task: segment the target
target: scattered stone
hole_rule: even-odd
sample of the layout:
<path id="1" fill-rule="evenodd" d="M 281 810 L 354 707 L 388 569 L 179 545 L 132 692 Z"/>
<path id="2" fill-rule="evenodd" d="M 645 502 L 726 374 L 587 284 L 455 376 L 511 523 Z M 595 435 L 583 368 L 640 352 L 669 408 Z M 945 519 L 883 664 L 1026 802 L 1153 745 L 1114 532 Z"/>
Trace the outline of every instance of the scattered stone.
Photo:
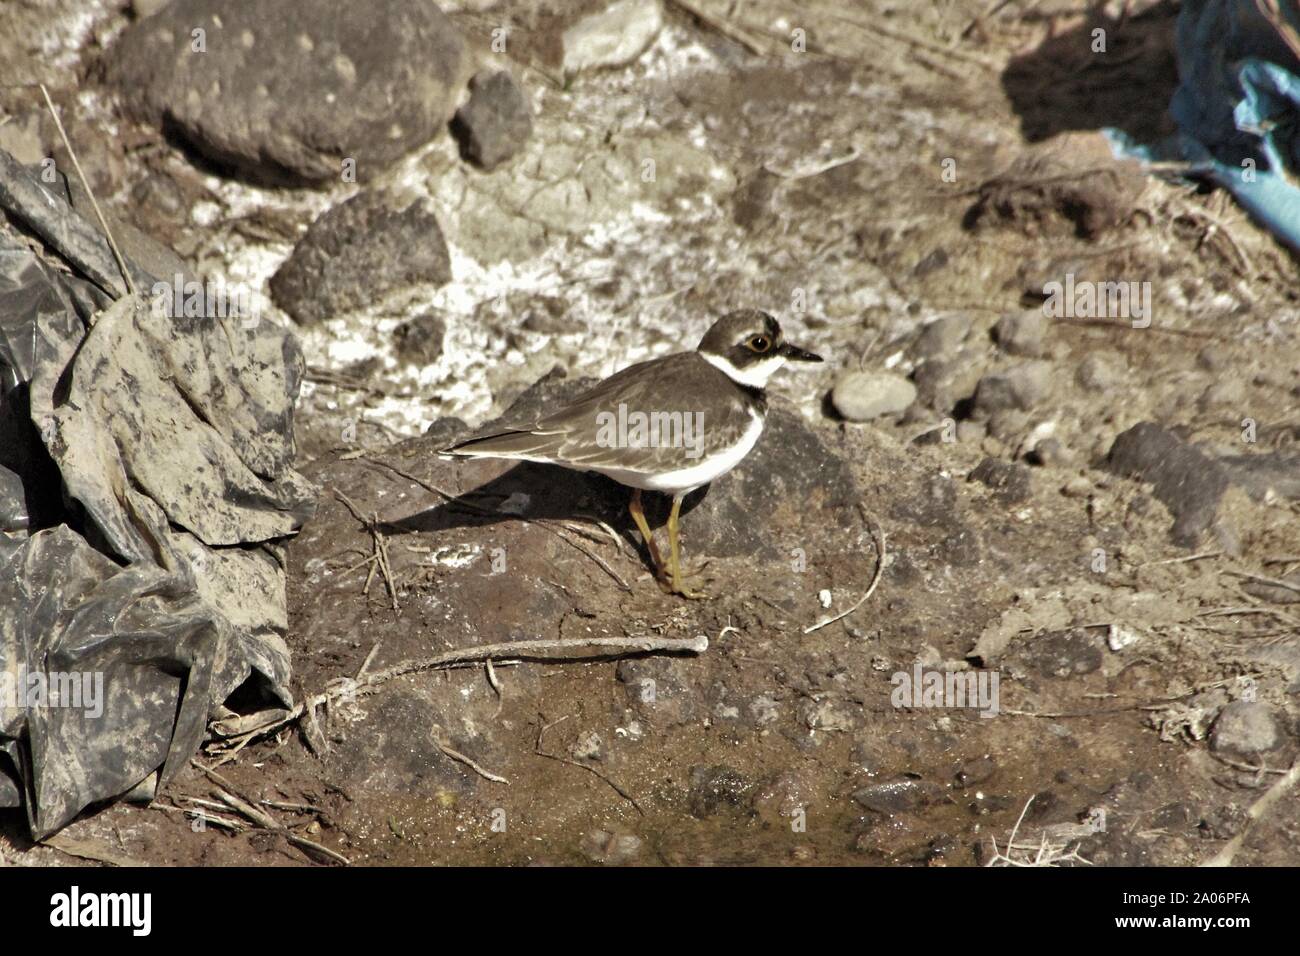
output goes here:
<path id="1" fill-rule="evenodd" d="M 959 359 L 934 357 L 922 359 L 914 370 L 912 378 L 920 402 L 928 407 L 945 412 L 951 410 L 962 397 L 954 380 L 963 366 Z"/>
<path id="2" fill-rule="evenodd" d="M 692 768 L 688 798 L 690 813 L 697 818 L 702 819 L 715 815 L 725 808 L 747 810 L 751 808 L 755 797 L 755 784 L 730 767 L 719 765 L 710 767 L 700 766 Z"/>
<path id="3" fill-rule="evenodd" d="M 1281 732 L 1276 719 L 1269 707 L 1260 702 L 1235 701 L 1224 707 L 1215 721 L 1210 733 L 1210 746 L 1215 753 L 1238 759 L 1249 759 L 1275 750 L 1282 742 Z"/>
<path id="4" fill-rule="evenodd" d="M 1050 386 L 1051 366 L 1048 362 L 1034 361 L 1019 365 L 1002 372 L 986 374 L 979 381 L 974 397 L 974 411 L 986 419 L 1001 410 L 1017 410 L 1026 411 L 1034 407 L 1048 392 Z"/>
<path id="5" fill-rule="evenodd" d="M 572 756 L 576 759 L 598 761 L 603 759 L 604 749 L 604 741 L 600 734 L 592 729 L 579 734 L 571 749 Z"/>
<path id="6" fill-rule="evenodd" d="M 839 379 L 832 391 L 831 400 L 836 411 L 848 421 L 868 421 L 885 415 L 901 413 L 913 403 L 917 396 L 916 386 L 905 377 L 885 372 L 850 372 Z"/>
<path id="7" fill-rule="evenodd" d="M 325 212 L 314 222 L 269 283 L 274 301 L 300 323 L 311 324 L 375 302 L 388 294 L 415 284 L 444 285 L 451 277 L 449 254 L 431 202 L 421 197 L 406 196 L 383 190 L 366 190 Z"/>
<path id="8" fill-rule="evenodd" d="M 430 365 L 437 361 L 442 355 L 446 330 L 445 323 L 440 314 L 431 311 L 415 317 L 398 326 L 393 332 L 398 355 L 406 360 L 417 364 Z"/>
<path id="9" fill-rule="evenodd" d="M 950 260 L 948 253 L 943 247 L 937 247 L 917 262 L 912 271 L 912 275 L 916 278 L 922 278 L 947 266 Z"/>
<path id="10" fill-rule="evenodd" d="M 1049 437 L 1038 442 L 1028 454 L 1027 459 L 1031 463 L 1043 467 L 1064 467 L 1073 463 L 1074 457 L 1059 440 L 1053 437 Z"/>
<path id="11" fill-rule="evenodd" d="M 589 832 L 583 839 L 581 848 L 584 855 L 593 862 L 605 865 L 624 865 L 633 861 L 639 853 L 642 843 L 640 838 L 630 834 L 619 834 L 601 830 Z"/>
<path id="12" fill-rule="evenodd" d="M 964 789 L 984 782 L 991 778 L 996 771 L 997 765 L 990 756 L 986 755 L 981 757 L 969 760 L 962 764 L 955 776 L 957 786 Z"/>
<path id="13" fill-rule="evenodd" d="M 1074 475 L 1059 489 L 1062 495 L 1069 498 L 1085 498 L 1090 496 L 1094 489 L 1093 483 L 1086 477 L 1082 475 Z"/>
<path id="14" fill-rule="evenodd" d="M 507 71 L 483 71 L 475 75 L 470 84 L 470 100 L 456 113 L 452 128 L 460 143 L 463 156 L 486 171 L 491 171 L 520 152 L 532 134 L 532 115 L 528 99 Z"/>
<path id="15" fill-rule="evenodd" d="M 1123 380 L 1123 371 L 1110 359 L 1102 355 L 1092 354 L 1083 359 L 1080 363 L 1075 378 L 1081 386 L 1091 391 L 1106 391 L 1118 385 Z"/>
<path id="16" fill-rule="evenodd" d="M 1028 499 L 1032 493 L 1032 479 L 1030 469 L 1019 462 L 1008 462 L 987 456 L 969 473 L 969 480 L 979 482 L 994 491 L 999 500 L 1007 504 L 1012 504 Z"/>
<path id="17" fill-rule="evenodd" d="M 818 800 L 816 785 L 806 770 L 786 770 L 763 782 L 757 789 L 753 803 L 754 809 L 760 820 L 767 824 L 781 826 L 789 830 L 790 820 Z"/>
<path id="18" fill-rule="evenodd" d="M 964 313 L 954 313 L 936 318 L 922 327 L 913 345 L 913 354 L 919 358 L 938 358 L 951 356 L 956 352 L 969 333 L 971 322 L 970 316 Z"/>
<path id="19" fill-rule="evenodd" d="M 1228 473 L 1220 464 L 1158 425 L 1150 422 L 1143 422 L 1117 436 L 1108 454 L 1107 467 L 1112 473 L 1153 483 L 1155 495 L 1175 517 L 1171 538 L 1182 547 L 1194 547 L 1204 533 L 1214 523 L 1219 502 L 1229 485 Z"/>
<path id="20" fill-rule="evenodd" d="M 586 69 L 622 65 L 635 61 L 651 44 L 663 27 L 663 11 L 660 0 L 620 0 L 600 12 L 582 19 L 565 31 L 562 38 L 563 50 L 562 70 L 567 76 Z"/>
<path id="21" fill-rule="evenodd" d="M 872 785 L 853 791 L 852 798 L 863 807 L 874 812 L 886 814 L 904 813 L 919 810 L 933 803 L 940 796 L 940 788 L 933 784 L 914 779 L 906 778 Z"/>
<path id="22" fill-rule="evenodd" d="M 1112 652 L 1118 652 L 1137 643 L 1142 636 L 1136 631 L 1124 625 L 1111 624 L 1107 631 L 1107 644 Z"/>
<path id="23" fill-rule="evenodd" d="M 1045 339 L 1049 321 L 1041 310 L 1027 310 L 1005 315 L 998 321 L 993 331 L 994 339 L 1003 351 L 1012 355 L 1039 357 L 1046 352 Z"/>
<path id="24" fill-rule="evenodd" d="M 105 72 L 131 115 L 177 135 L 213 161 L 234 166 L 257 180 L 309 182 L 342 178 L 345 159 L 355 160 L 357 179 L 362 182 L 441 131 L 450 117 L 467 72 L 465 45 L 454 24 L 434 4 L 417 0 L 377 0 L 364 4 L 337 3 L 333 0 L 173 0 L 168 6 L 126 28 L 107 54 Z"/>
<path id="25" fill-rule="evenodd" d="M 1030 418 L 1028 413 L 1015 409 L 1003 409 L 994 413 L 986 422 L 988 435 L 996 441 L 1013 448 L 1019 447 L 1030 429 Z"/>

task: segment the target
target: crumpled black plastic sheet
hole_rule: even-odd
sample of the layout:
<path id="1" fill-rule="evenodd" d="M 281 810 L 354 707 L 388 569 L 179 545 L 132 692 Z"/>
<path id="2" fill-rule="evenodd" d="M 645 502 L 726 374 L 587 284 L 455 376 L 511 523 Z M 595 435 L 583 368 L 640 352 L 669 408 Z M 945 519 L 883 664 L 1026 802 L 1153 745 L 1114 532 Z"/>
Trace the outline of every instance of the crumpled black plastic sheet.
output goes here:
<path id="1" fill-rule="evenodd" d="M 199 748 L 208 722 L 237 689 L 257 707 L 291 707 L 282 543 L 314 510 L 315 489 L 293 469 L 292 418 L 303 362 L 292 334 L 267 322 L 250 327 L 236 319 L 173 319 L 141 299 L 110 299 L 107 289 L 56 268 L 13 228 L 14 212 L 6 205 L 7 225 L 0 220 L 0 806 L 25 806 L 34 837 L 49 835 L 92 805 L 122 796 L 149 781 L 164 786 Z M 40 212 L 47 219 L 77 214 L 54 198 Z"/>

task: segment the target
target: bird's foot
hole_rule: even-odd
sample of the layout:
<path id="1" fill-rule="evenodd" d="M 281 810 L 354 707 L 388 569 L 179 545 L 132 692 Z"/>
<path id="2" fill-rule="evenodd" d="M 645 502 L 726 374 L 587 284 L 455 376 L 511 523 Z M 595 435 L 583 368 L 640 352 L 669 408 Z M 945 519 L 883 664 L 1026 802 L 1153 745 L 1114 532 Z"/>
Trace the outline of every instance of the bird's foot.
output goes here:
<path id="1" fill-rule="evenodd" d="M 686 582 L 700 576 L 694 573 L 690 574 L 680 573 L 676 574 L 668 573 L 657 578 L 661 590 L 666 594 L 676 595 L 689 600 L 704 600 L 711 599 L 712 595 L 706 591 L 688 587 Z"/>

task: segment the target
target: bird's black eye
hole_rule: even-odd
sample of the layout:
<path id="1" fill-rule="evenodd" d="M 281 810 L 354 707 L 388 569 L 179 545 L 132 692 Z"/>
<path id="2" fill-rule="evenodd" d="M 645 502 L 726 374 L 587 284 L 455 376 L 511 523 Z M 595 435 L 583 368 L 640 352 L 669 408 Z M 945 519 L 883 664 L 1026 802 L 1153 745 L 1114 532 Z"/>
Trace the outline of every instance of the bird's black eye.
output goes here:
<path id="1" fill-rule="evenodd" d="M 766 353 L 771 347 L 772 343 L 770 337 L 760 334 L 750 338 L 747 343 L 747 347 L 751 350 L 757 353 Z"/>

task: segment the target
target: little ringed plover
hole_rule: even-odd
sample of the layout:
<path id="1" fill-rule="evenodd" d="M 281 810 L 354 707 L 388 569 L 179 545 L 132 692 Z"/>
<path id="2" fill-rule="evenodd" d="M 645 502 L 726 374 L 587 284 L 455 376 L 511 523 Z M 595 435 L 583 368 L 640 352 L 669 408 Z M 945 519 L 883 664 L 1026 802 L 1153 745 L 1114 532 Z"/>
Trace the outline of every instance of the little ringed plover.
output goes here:
<path id="1" fill-rule="evenodd" d="M 784 341 L 779 323 L 769 314 L 751 309 L 729 312 L 713 324 L 695 349 L 635 364 L 612 375 L 563 406 L 543 412 L 531 426 L 483 433 L 443 450 L 442 454 L 470 458 L 495 458 L 541 462 L 603 474 L 633 489 L 629 511 L 647 546 L 660 585 L 666 591 L 688 597 L 703 596 L 684 587 L 679 550 L 678 525 L 681 502 L 687 494 L 729 472 L 752 450 L 762 431 L 767 409 L 766 382 L 786 361 L 821 362 L 821 357 Z M 670 556 L 665 566 L 642 509 L 642 490 L 662 492 L 673 496 L 668 525 Z"/>

